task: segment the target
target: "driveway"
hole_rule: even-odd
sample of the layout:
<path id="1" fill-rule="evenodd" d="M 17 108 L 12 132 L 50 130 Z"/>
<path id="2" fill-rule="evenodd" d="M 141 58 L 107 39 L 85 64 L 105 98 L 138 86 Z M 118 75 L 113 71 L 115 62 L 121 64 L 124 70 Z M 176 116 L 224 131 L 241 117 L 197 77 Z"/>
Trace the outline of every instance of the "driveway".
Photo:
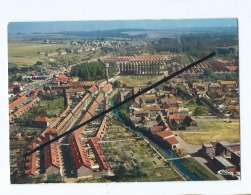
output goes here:
<path id="1" fill-rule="evenodd" d="M 196 145 L 190 144 L 186 142 L 178 136 L 176 136 L 176 138 L 179 142 L 181 147 L 188 153 L 191 154 L 195 153 L 200 149 L 201 149 L 202 146 L 200 145 Z"/>

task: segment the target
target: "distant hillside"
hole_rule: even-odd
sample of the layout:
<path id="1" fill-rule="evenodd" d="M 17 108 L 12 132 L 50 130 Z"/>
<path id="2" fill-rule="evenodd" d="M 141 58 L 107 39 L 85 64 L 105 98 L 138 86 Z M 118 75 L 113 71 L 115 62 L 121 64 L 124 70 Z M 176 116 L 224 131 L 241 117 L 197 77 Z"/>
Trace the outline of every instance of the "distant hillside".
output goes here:
<path id="1" fill-rule="evenodd" d="M 145 31 L 145 29 L 117 29 L 113 30 L 109 30 L 99 31 L 101 30 L 93 31 L 88 31 L 90 32 L 82 31 L 66 31 L 58 32 L 57 34 L 69 35 L 82 36 L 89 36 L 98 38 L 103 37 L 111 37 L 128 38 L 143 38 L 147 37 L 147 34 L 142 34 L 130 35 L 125 33 L 125 32 L 140 31 Z"/>

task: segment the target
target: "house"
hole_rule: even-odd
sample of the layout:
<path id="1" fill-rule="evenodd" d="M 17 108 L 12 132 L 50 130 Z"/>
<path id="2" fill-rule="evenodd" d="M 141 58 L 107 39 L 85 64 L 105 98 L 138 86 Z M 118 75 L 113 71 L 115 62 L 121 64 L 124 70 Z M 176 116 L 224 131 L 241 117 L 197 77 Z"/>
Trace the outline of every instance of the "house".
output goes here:
<path id="1" fill-rule="evenodd" d="M 222 88 L 220 84 L 216 83 L 210 83 L 208 86 L 208 91 L 211 92 L 222 92 Z"/>
<path id="2" fill-rule="evenodd" d="M 25 174 L 28 175 L 34 176 L 34 175 L 38 174 L 37 167 L 37 161 L 36 152 L 31 153 L 29 156 L 28 155 L 25 159 Z M 36 148 L 36 144 L 37 143 L 33 142 L 32 143 L 28 145 L 27 153 L 28 152 L 29 152 Z"/>
<path id="3" fill-rule="evenodd" d="M 179 143 L 177 139 L 175 137 L 171 130 L 164 130 L 166 131 L 161 131 L 156 133 L 155 135 L 157 139 L 161 141 L 161 142 L 169 147 L 173 150 L 177 149 L 178 147 L 179 149 Z"/>
<path id="4" fill-rule="evenodd" d="M 207 156 L 208 157 L 212 159 L 213 159 L 213 158 L 215 155 L 215 149 L 217 142 L 212 142 L 208 143 L 203 143 L 202 146 L 201 152 Z"/>
<path id="5" fill-rule="evenodd" d="M 231 162 L 235 165 L 237 170 L 240 171 L 240 151 L 233 151 L 231 154 Z"/>
<path id="6" fill-rule="evenodd" d="M 102 122 L 101 122 L 97 132 L 96 135 L 96 136 L 98 139 L 102 138 L 103 134 L 104 131 L 106 127 L 107 117 L 106 115 L 105 115 L 102 120 Z"/>
<path id="7" fill-rule="evenodd" d="M 87 91 L 92 95 L 92 97 L 98 93 L 98 87 L 97 89 L 96 85 L 91 86 Z"/>
<path id="8" fill-rule="evenodd" d="M 81 139 L 81 134 L 76 131 L 70 135 L 69 138 L 69 144 L 71 152 L 73 159 L 75 169 L 76 169 L 78 179 L 79 178 L 92 178 L 92 172 L 91 167 L 92 165 L 90 160 L 86 152 L 84 147 L 83 142 Z"/>
<path id="9" fill-rule="evenodd" d="M 65 75 L 61 73 L 62 74 L 58 74 L 60 75 L 54 80 L 57 82 L 61 84 L 66 84 L 68 81 L 68 77 Z"/>
<path id="10" fill-rule="evenodd" d="M 206 88 L 206 84 L 204 83 L 193 83 L 193 87 L 192 85 L 193 89 L 194 89 L 198 91 L 205 91 Z"/>
<path id="11" fill-rule="evenodd" d="M 50 144 L 44 147 L 44 161 L 45 171 L 47 176 L 53 174 L 62 175 L 62 171 L 61 158 L 60 154 L 59 149 L 58 141 L 55 141 Z M 42 141 L 45 143 L 55 138 L 56 134 L 52 133 L 46 133 L 45 135 L 45 139 Z"/>
<path id="12" fill-rule="evenodd" d="M 231 173 L 234 173 L 236 169 L 235 165 L 234 165 L 227 160 L 221 156 L 216 156 L 213 158 L 214 166 L 216 167 L 217 171 L 222 170 L 224 170 Z"/>
<path id="13" fill-rule="evenodd" d="M 28 98 L 25 96 L 23 96 L 19 98 L 9 104 L 9 109 L 10 111 L 14 109 L 16 107 L 24 103 Z"/>
<path id="14" fill-rule="evenodd" d="M 148 128 L 148 129 L 152 134 L 156 134 L 156 133 L 164 130 L 164 127 L 162 126 L 156 125 L 154 126 Z"/>
<path id="15" fill-rule="evenodd" d="M 118 93 L 119 97 L 119 101 L 122 102 L 124 101 L 124 93 L 120 91 Z"/>
<path id="16" fill-rule="evenodd" d="M 172 114 L 177 116 L 182 115 L 184 116 L 189 115 L 189 110 L 190 109 L 181 107 L 179 108 L 172 108 L 170 113 L 172 113 Z"/>
<path id="17" fill-rule="evenodd" d="M 199 130 L 199 128 L 196 122 L 197 121 L 194 121 L 191 117 L 187 116 L 186 116 L 181 123 L 181 125 L 185 127 L 185 130 Z"/>
<path id="18" fill-rule="evenodd" d="M 109 82 L 107 85 L 103 87 L 101 91 L 103 92 L 105 96 L 110 93 L 113 89 L 112 90 L 112 86 Z"/>
<path id="19" fill-rule="evenodd" d="M 36 126 L 41 127 L 48 127 L 50 125 L 51 119 L 48 118 L 44 116 L 38 116 L 35 118 L 35 122 Z"/>
<path id="20" fill-rule="evenodd" d="M 96 137 L 92 137 L 88 139 L 88 141 L 95 156 L 95 158 L 97 161 L 99 165 L 101 171 L 106 170 L 111 170 L 110 164 L 109 164 L 103 151 L 99 143 L 98 144 L 99 139 Z"/>
<path id="21" fill-rule="evenodd" d="M 232 152 L 235 151 L 240 151 L 240 144 L 239 142 L 231 143 L 227 141 L 220 141 L 222 142 L 218 142 L 216 146 L 216 153 L 217 157 L 219 155 L 224 156 L 228 156 L 230 157 Z"/>

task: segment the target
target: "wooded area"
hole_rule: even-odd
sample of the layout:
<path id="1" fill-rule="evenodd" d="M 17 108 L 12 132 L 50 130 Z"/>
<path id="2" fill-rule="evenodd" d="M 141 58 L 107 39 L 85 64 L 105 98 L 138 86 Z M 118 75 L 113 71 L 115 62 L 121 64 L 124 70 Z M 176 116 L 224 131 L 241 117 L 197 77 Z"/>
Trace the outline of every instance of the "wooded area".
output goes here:
<path id="1" fill-rule="evenodd" d="M 105 66 L 103 63 L 93 62 L 89 62 L 91 63 L 85 63 L 72 67 L 71 72 L 71 76 L 77 76 L 81 78 L 83 80 L 95 80 L 106 79 Z M 110 62 L 108 71 L 109 75 L 113 75 L 118 72 L 118 67 L 116 63 L 111 63 Z"/>
<path id="2" fill-rule="evenodd" d="M 184 34 L 180 36 L 174 37 L 170 37 L 160 38 L 157 43 L 153 43 L 153 47 L 155 48 L 157 52 L 167 51 L 179 53 L 185 53 L 196 56 L 197 57 L 202 57 L 214 51 L 216 52 L 217 56 L 224 57 L 232 57 L 237 56 L 237 51 L 234 47 L 238 45 L 238 39 L 237 35 L 233 34 L 202 33 L 198 34 L 194 34 L 190 33 L 192 34 Z"/>

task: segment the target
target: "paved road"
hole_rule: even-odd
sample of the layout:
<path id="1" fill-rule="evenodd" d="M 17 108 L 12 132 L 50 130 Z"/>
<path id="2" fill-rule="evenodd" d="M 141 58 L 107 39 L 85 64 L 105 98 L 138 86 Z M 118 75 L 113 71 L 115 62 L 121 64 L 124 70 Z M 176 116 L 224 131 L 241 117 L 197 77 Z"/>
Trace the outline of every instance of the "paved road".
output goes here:
<path id="1" fill-rule="evenodd" d="M 195 153 L 200 149 L 201 149 L 202 146 L 200 145 L 196 145 L 190 144 L 186 142 L 178 136 L 176 136 L 176 138 L 179 142 L 181 147 L 188 153 L 191 154 Z"/>

